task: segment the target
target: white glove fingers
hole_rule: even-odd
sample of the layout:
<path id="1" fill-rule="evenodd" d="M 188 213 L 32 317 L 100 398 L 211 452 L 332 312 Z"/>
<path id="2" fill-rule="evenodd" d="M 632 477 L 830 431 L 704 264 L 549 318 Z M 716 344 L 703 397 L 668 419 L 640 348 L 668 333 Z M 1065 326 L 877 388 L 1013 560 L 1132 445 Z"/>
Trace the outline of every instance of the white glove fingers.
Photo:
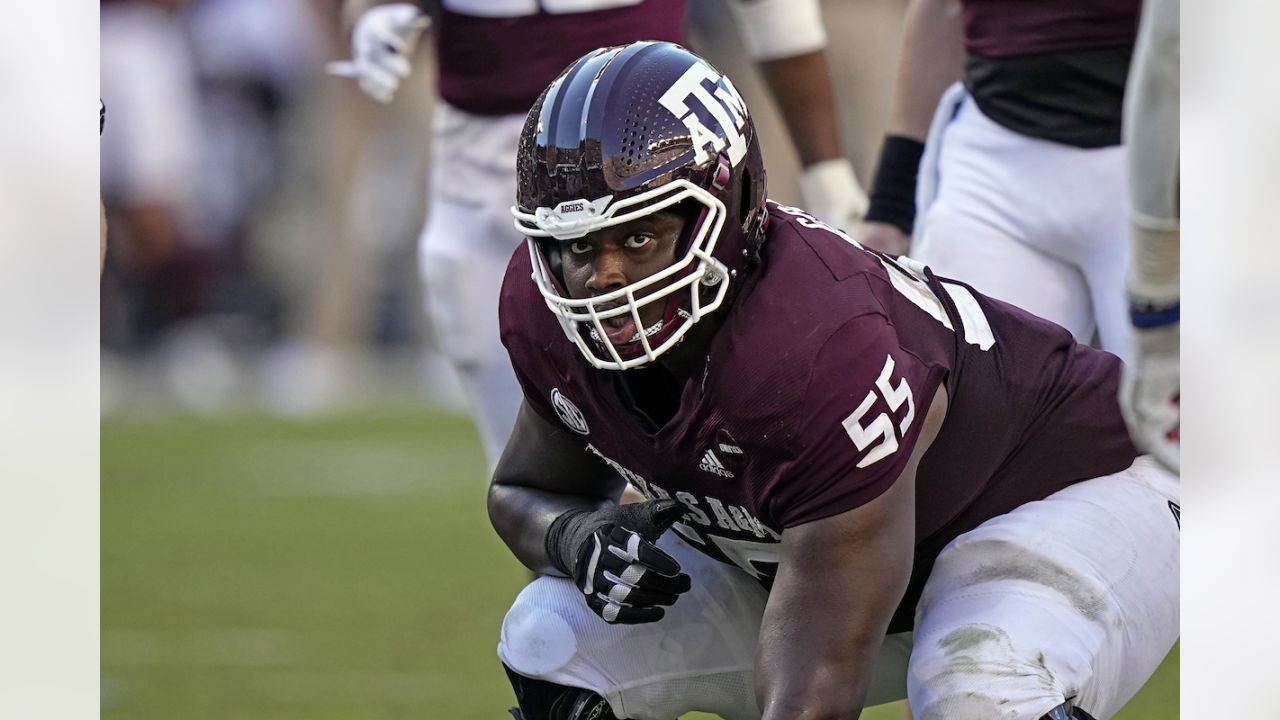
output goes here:
<path id="1" fill-rule="evenodd" d="M 399 80 L 391 73 L 376 67 L 364 67 L 359 80 L 361 88 L 371 96 L 383 102 L 388 101 L 399 85 Z"/>
<path id="2" fill-rule="evenodd" d="M 583 584 L 580 589 L 584 594 L 589 596 L 595 594 L 594 583 L 596 570 L 601 558 L 603 548 L 599 536 L 592 536 L 593 546 L 584 575 Z"/>
<path id="3" fill-rule="evenodd" d="M 402 56 L 407 54 L 409 49 L 408 41 L 397 32 L 391 30 L 387 30 L 378 33 L 371 38 L 376 43 L 373 47 L 373 52 L 391 54 Z"/>
<path id="4" fill-rule="evenodd" d="M 657 606 L 670 606 L 675 604 L 679 596 L 676 594 L 629 587 L 625 585 L 615 585 L 606 593 L 598 593 L 597 596 L 605 602 L 637 608 L 643 608 Z"/>
<path id="5" fill-rule="evenodd" d="M 815 163 L 804 168 L 800 179 L 801 193 L 807 209 L 829 226 L 851 231 L 861 221 L 869 206 L 868 196 L 856 178 L 851 162 L 846 158 L 838 158 Z"/>
<path id="6" fill-rule="evenodd" d="M 384 104 L 389 103 L 393 95 L 393 90 L 389 89 L 386 85 L 366 77 L 359 78 L 359 86 L 368 96 L 377 101 Z"/>
<path id="7" fill-rule="evenodd" d="M 386 55 L 381 60 L 381 68 L 390 73 L 400 80 L 408 77 L 411 71 L 411 63 L 404 57 L 396 55 Z"/>
<path id="8" fill-rule="evenodd" d="M 660 574 L 671 577 L 680 572 L 680 564 L 668 554 L 642 538 L 637 533 L 617 526 L 610 534 L 610 553 L 627 562 L 638 562 Z"/>
<path id="9" fill-rule="evenodd" d="M 359 72 L 354 62 L 348 61 L 333 61 L 326 64 L 325 69 L 328 74 L 340 77 L 351 78 L 355 78 L 359 76 Z"/>
<path id="10" fill-rule="evenodd" d="M 587 605 L 605 621 L 612 624 L 640 624 L 658 621 L 665 615 L 665 611 L 660 607 L 639 607 L 613 602 L 601 593 L 587 598 Z"/>

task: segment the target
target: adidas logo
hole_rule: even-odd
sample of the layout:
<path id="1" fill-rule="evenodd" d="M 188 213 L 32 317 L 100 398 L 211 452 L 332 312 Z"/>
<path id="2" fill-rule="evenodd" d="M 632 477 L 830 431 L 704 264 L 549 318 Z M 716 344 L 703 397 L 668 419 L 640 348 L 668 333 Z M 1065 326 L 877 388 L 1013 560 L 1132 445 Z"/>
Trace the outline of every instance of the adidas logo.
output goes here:
<path id="1" fill-rule="evenodd" d="M 722 477 L 731 478 L 735 477 L 733 473 L 726 468 L 713 451 L 709 449 L 704 455 L 699 465 L 701 470 L 718 475 Z"/>

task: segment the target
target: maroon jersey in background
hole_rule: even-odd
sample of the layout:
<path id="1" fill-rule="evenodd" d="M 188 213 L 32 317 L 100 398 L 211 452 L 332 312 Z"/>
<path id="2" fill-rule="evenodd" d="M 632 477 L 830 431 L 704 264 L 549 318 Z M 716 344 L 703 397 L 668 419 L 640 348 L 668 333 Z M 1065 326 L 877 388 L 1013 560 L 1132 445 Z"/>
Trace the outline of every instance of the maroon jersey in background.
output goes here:
<path id="1" fill-rule="evenodd" d="M 1019 134 L 1083 148 L 1105 147 L 1120 144 L 1123 97 L 1136 30 L 1141 0 L 962 0 L 966 54 L 965 86 L 983 113 L 995 122 Z"/>
<path id="2" fill-rule="evenodd" d="M 1056 52 L 1116 47 L 1133 47 L 1142 0 L 962 0 L 964 20 L 965 49 L 968 53 L 989 57 L 1022 56 Z"/>
<path id="3" fill-rule="evenodd" d="M 433 13 L 440 96 L 453 106 L 474 114 L 497 115 L 527 112 L 539 95 L 562 70 L 589 50 L 641 40 L 663 40 L 683 44 L 686 0 L 440 0 L 441 9 Z M 556 12 L 561 6 L 576 12 Z"/>
<path id="4" fill-rule="evenodd" d="M 1074 483 L 1125 469 L 1136 456 L 1115 401 L 1120 363 L 1116 357 L 1075 343 L 1066 330 L 954 282 L 916 273 L 857 246 L 803 214 L 771 204 L 769 226 L 761 257 L 709 346 L 707 363 L 686 386 L 676 416 L 652 433 L 619 394 L 622 372 L 591 369 L 545 306 L 533 281 L 527 249 L 518 249 L 509 266 L 501 296 L 500 329 L 530 406 L 545 418 L 581 436 L 584 450 L 597 456 L 651 498 L 675 496 L 690 509 L 677 531 L 696 547 L 722 561 L 733 562 L 767 584 L 776 568 L 776 545 L 784 528 L 841 513 L 870 501 L 894 483 L 911 454 L 930 401 L 939 386 L 946 386 L 950 402 L 944 425 L 917 470 L 917 553 L 911 584 L 889 630 L 910 630 L 915 603 L 935 557 L 948 541 L 988 519 Z"/>

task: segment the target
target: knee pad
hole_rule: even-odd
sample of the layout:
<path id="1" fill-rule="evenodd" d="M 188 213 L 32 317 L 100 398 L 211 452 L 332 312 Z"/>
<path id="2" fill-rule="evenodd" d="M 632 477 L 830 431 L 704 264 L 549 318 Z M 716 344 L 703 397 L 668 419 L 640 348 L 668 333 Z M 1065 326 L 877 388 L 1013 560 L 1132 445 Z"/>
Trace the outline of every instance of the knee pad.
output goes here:
<path id="1" fill-rule="evenodd" d="M 517 720 L 623 720 L 616 717 L 605 699 L 593 691 L 581 688 L 573 688 L 531 678 L 518 674 L 504 664 L 504 669 L 516 695 L 519 709 L 511 711 Z"/>
<path id="2" fill-rule="evenodd" d="M 1056 707 L 1042 717 L 1041 720 L 1094 720 L 1094 718 L 1086 712 L 1076 707 L 1069 701 Z"/>

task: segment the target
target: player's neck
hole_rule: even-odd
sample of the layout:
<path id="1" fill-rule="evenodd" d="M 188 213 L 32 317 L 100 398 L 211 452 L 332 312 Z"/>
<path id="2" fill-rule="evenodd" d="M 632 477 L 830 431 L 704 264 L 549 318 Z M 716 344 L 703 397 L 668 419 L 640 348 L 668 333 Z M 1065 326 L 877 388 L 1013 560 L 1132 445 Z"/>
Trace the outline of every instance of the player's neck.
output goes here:
<path id="1" fill-rule="evenodd" d="M 678 380 L 681 386 L 697 373 L 701 373 L 704 369 L 709 348 L 714 337 L 724 318 L 719 313 L 713 313 L 692 327 L 681 342 L 657 360 L 655 364 L 659 365 Z"/>
<path id="2" fill-rule="evenodd" d="M 650 431 L 655 432 L 666 425 L 678 414 L 685 387 L 692 378 L 700 381 L 705 368 L 709 346 L 719 325 L 719 320 L 709 317 L 692 328 L 682 341 L 651 365 L 622 373 L 619 379 L 624 387 L 619 389 L 625 400 L 649 427 Z"/>

